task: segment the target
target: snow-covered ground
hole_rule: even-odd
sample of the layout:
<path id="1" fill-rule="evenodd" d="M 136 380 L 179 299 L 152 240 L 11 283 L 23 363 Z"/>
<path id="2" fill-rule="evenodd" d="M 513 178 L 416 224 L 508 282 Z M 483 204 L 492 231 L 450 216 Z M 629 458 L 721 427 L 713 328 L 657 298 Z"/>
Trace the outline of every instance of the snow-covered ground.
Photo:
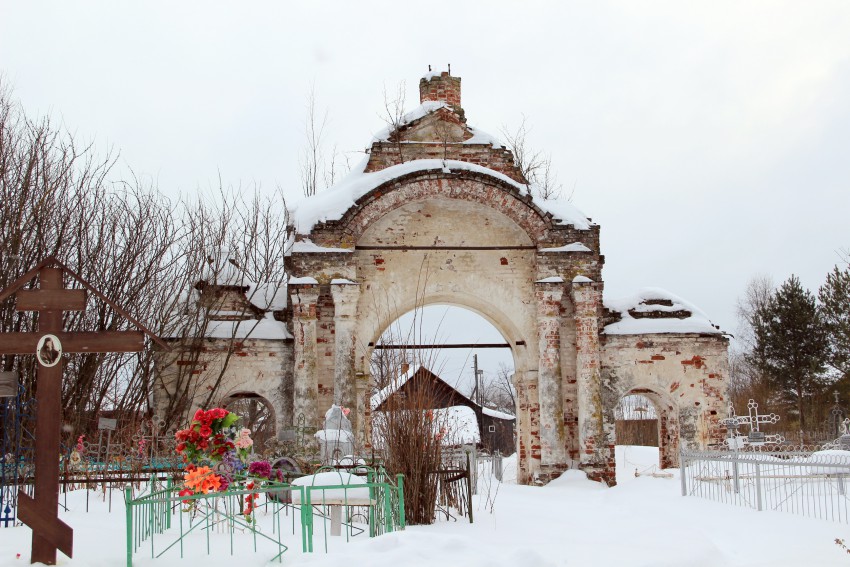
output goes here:
<path id="1" fill-rule="evenodd" d="M 835 538 L 850 538 L 850 526 L 775 512 L 757 512 L 690 497 L 681 497 L 677 470 L 672 478 L 634 477 L 634 470 L 649 470 L 657 460 L 657 449 L 643 447 L 618 447 L 618 486 L 609 490 L 585 479 L 583 474 L 573 470 L 544 488 L 480 482 L 474 524 L 462 522 L 439 522 L 432 526 L 417 526 L 370 540 L 363 535 L 346 544 L 343 538 L 332 538 L 328 555 L 318 540 L 314 555 L 300 554 L 300 540 L 287 531 L 286 543 L 291 547 L 282 564 L 327 567 L 343 564 L 374 567 L 419 566 L 521 567 L 578 566 L 766 566 L 850 566 L 850 557 L 834 543 Z M 122 498 L 117 490 L 113 497 L 113 512 L 108 514 L 106 505 L 90 498 L 91 512 L 85 513 L 85 492 L 69 496 L 70 511 L 61 516 L 75 531 L 75 558 L 71 561 L 60 554 L 58 564 L 91 567 L 122 566 L 125 561 L 125 528 Z M 134 556 L 134 566 L 167 567 L 192 564 L 262 566 L 273 553 L 253 553 L 248 546 L 239 546 L 237 556 L 217 552 L 208 557 L 200 545 L 181 560 L 177 552 L 152 561 L 144 548 Z M 30 532 L 26 527 L 0 529 L 0 567 L 28 564 Z M 494 501 L 492 514 L 487 504 L 488 500 Z M 512 459 L 504 461 L 511 468 Z"/>

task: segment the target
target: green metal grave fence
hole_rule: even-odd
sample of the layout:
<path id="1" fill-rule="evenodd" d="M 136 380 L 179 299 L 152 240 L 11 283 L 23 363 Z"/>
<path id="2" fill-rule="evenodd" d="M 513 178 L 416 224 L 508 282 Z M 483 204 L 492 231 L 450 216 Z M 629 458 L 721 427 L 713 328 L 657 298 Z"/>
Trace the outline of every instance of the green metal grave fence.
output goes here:
<path id="1" fill-rule="evenodd" d="M 334 531 L 334 520 L 345 527 L 346 541 L 367 530 L 356 525 L 368 524 L 369 538 L 405 528 L 403 485 L 403 476 L 399 474 L 393 483 L 382 469 L 368 469 L 366 485 L 345 484 L 314 486 L 302 486 L 273 482 L 247 489 L 237 480 L 224 492 L 179 496 L 181 485 L 174 485 L 169 478 L 165 483 L 153 477 L 144 493 L 134 498 L 130 485 L 125 490 L 127 538 L 126 545 L 126 567 L 132 567 L 133 555 L 147 546 L 153 559 L 173 550 L 179 551 L 181 559 L 191 546 L 203 545 L 207 554 L 229 552 L 233 556 L 238 546 L 245 546 L 246 535 L 256 553 L 259 549 L 258 543 L 275 554 L 268 561 L 280 560 L 289 548 L 284 542 L 284 517 L 290 517 L 293 540 L 299 527 L 302 552 L 313 552 L 313 535 L 320 528 L 324 536 L 324 548 L 327 553 L 328 525 Z M 264 500 L 256 504 L 252 521 L 247 521 L 243 513 L 245 500 L 249 495 L 257 495 Z M 363 490 L 368 490 L 368 500 L 361 497 Z"/>

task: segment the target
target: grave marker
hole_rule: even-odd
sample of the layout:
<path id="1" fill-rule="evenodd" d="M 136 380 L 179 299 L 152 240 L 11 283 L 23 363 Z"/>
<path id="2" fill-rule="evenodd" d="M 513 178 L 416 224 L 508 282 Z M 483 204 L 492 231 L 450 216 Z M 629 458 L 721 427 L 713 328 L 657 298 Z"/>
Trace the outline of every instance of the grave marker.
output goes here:
<path id="1" fill-rule="evenodd" d="M 73 531 L 58 518 L 60 436 L 61 432 L 61 392 L 63 369 L 62 353 L 140 352 L 143 347 L 145 333 L 164 348 L 170 348 L 125 311 L 56 259 L 48 257 L 0 293 L 0 302 L 15 294 L 17 311 L 39 311 L 37 332 L 0 333 L 0 354 L 35 355 L 38 362 L 36 392 L 37 409 L 35 459 L 35 498 L 31 498 L 22 491 L 18 495 L 18 518 L 32 528 L 32 544 L 31 563 L 55 564 L 57 549 L 72 558 L 73 546 Z M 88 290 L 142 331 L 64 332 L 63 327 L 63 312 L 85 310 Z M 65 289 L 63 278 L 66 273 L 84 289 Z M 39 287 L 34 289 L 21 289 L 26 285 L 38 277 Z"/>

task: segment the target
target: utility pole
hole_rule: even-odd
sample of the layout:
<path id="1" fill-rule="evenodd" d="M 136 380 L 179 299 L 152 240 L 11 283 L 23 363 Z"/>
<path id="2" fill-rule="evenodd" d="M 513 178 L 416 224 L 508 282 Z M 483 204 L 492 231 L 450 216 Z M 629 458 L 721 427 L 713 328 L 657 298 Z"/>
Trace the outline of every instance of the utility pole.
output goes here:
<path id="1" fill-rule="evenodd" d="M 475 383 L 474 394 L 473 399 L 478 405 L 483 407 L 483 396 L 481 391 L 482 383 L 481 377 L 482 377 L 484 371 L 478 368 L 477 354 L 474 354 L 473 356 Z"/>
<path id="2" fill-rule="evenodd" d="M 473 355 L 474 369 L 474 374 L 475 386 L 474 393 L 475 391 L 474 401 L 480 406 L 480 398 L 479 377 L 477 357 L 477 353 Z"/>

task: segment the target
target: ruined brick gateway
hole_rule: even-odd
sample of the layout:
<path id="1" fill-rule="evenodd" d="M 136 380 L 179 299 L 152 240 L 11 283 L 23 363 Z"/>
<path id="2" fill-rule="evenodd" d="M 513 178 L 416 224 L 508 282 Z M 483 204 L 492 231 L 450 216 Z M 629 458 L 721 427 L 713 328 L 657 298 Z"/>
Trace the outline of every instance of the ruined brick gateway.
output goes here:
<path id="1" fill-rule="evenodd" d="M 680 443 L 695 449 L 719 440 L 728 372 L 727 339 L 694 307 L 663 290 L 645 289 L 633 297 L 604 303 L 599 227 L 567 203 L 534 200 L 509 151 L 485 133 L 467 125 L 461 102 L 461 80 L 446 73 L 430 74 L 420 81 L 421 106 L 374 139 L 368 157 L 350 179 L 297 205 L 293 215 L 297 235 L 286 265 L 290 277 L 285 304 L 251 305 L 244 317 L 261 319 L 275 313 L 281 329 L 251 334 L 239 342 L 237 356 L 231 357 L 220 388 L 222 398 L 235 395 L 259 395 L 272 406 L 278 432 L 300 420 L 315 424 L 333 402 L 352 408 L 351 420 L 361 444 L 369 444 L 370 360 L 375 342 L 396 318 L 419 305 L 440 304 L 459 306 L 480 314 L 497 328 L 512 347 L 517 395 L 519 482 L 549 481 L 571 466 L 579 466 L 595 479 L 614 484 L 614 408 L 623 395 L 637 393 L 650 398 L 658 414 L 661 466 L 676 466 Z M 223 349 L 222 340 L 211 337 L 195 377 L 199 385 L 216 372 L 215 349 Z M 168 395 L 171 366 L 160 356 L 160 378 L 155 389 L 155 406 L 161 408 Z M 218 291 L 233 294 L 232 305 L 246 304 L 245 287 L 222 285 Z"/>

